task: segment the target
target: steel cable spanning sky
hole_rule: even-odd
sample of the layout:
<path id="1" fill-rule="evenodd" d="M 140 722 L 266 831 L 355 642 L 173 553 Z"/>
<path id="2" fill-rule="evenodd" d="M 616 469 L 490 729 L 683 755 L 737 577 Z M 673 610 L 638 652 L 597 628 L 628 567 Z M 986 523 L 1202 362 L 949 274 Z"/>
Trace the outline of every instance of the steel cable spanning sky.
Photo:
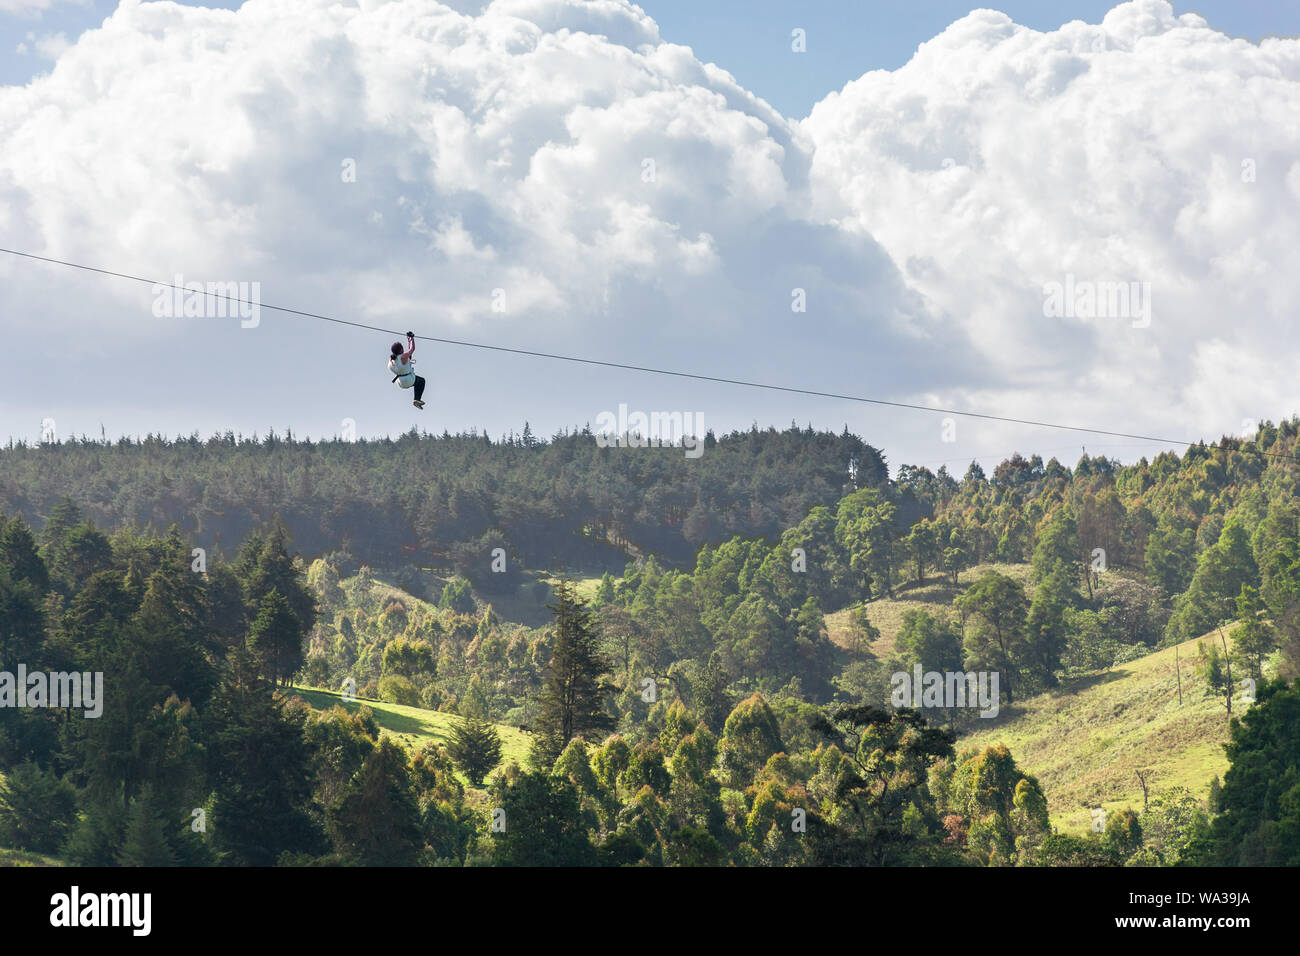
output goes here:
<path id="1" fill-rule="evenodd" d="M 1161 444 L 1193 446 L 1201 441 L 1136 434 L 1087 426 L 1074 425 L 938 407 L 783 385 L 622 363 L 604 360 L 426 335 L 415 335 L 416 339 L 454 346 L 499 352 L 736 386 L 795 394 L 1004 423 L 1104 436 L 1133 439 Z M 233 303 L 254 306 L 291 315 L 393 335 L 403 335 L 401 331 L 388 329 L 326 315 L 244 299 L 211 291 L 185 287 L 132 274 L 0 247 L 0 253 L 22 258 L 170 289 L 189 294 L 201 294 Z M 1280 460 L 1300 461 L 1296 456 L 1260 450 L 1260 454 Z"/>

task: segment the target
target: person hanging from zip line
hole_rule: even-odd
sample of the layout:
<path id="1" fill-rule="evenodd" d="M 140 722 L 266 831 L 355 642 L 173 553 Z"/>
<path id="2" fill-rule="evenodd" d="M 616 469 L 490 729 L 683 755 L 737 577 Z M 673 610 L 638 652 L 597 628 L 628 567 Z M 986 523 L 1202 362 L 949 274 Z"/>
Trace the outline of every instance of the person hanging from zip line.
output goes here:
<path id="1" fill-rule="evenodd" d="M 389 372 L 393 374 L 393 381 L 403 389 L 415 387 L 413 406 L 422 410 L 425 404 L 421 399 L 425 386 L 425 379 L 415 374 L 413 354 L 415 349 L 415 336 L 410 330 L 406 334 L 408 347 L 404 351 L 401 342 L 394 342 L 391 348 L 391 355 L 388 365 Z"/>

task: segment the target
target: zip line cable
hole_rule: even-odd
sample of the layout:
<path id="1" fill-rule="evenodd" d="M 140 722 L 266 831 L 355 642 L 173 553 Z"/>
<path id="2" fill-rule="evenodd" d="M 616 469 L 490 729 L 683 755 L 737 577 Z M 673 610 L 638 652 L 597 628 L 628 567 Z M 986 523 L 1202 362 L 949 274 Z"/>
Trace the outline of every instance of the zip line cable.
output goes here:
<path id="1" fill-rule="evenodd" d="M 662 375 L 728 385 L 933 413 L 1026 426 L 1140 440 L 1160 444 L 1193 446 L 1202 442 L 1128 433 L 1110 430 L 928 406 L 817 390 L 672 370 L 425 335 L 416 335 L 415 339 L 462 347 L 501 352 L 568 362 Z M 194 294 L 200 291 L 125 273 L 0 247 L 0 253 Z M 202 291 L 203 295 L 289 314 L 392 335 L 402 335 L 399 331 L 386 329 L 325 315 L 243 299 L 209 291 Z M 1298 457 L 1261 450 L 1264 456 L 1300 462 Z"/>

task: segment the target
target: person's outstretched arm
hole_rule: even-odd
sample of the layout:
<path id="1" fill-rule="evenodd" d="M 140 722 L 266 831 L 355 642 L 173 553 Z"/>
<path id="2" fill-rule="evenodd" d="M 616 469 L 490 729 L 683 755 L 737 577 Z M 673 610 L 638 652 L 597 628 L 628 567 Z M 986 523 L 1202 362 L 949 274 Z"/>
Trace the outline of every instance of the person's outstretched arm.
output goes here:
<path id="1" fill-rule="evenodd" d="M 415 338 L 413 332 L 408 331 L 406 334 L 408 342 L 408 349 L 405 355 L 408 360 L 413 354 L 415 350 Z"/>

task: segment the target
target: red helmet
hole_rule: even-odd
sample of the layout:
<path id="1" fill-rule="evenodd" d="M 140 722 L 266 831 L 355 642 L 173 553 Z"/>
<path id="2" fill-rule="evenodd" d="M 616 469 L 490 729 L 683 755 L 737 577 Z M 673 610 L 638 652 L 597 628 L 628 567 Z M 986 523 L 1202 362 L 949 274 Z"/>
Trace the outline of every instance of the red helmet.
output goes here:
<path id="1" fill-rule="evenodd" d="M 397 356 L 403 352 L 403 345 L 399 342 L 394 342 L 392 346 L 391 351 L 393 356 Z"/>

